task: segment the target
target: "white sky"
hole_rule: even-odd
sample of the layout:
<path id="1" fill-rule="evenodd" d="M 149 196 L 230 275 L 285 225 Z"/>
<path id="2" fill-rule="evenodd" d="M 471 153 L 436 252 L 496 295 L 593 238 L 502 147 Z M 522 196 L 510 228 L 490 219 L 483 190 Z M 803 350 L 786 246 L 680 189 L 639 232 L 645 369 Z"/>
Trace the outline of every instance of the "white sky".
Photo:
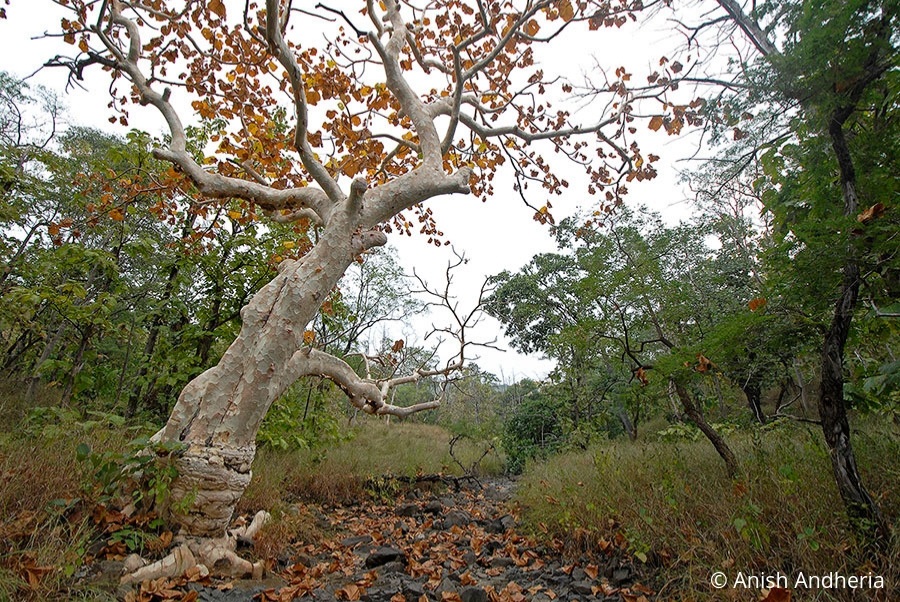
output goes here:
<path id="1" fill-rule="evenodd" d="M 470 260 L 466 267 L 458 273 L 456 291 L 462 310 L 472 306 L 484 277 L 505 270 L 516 271 L 539 252 L 553 251 L 555 246 L 546 227 L 532 220 L 533 211 L 524 206 L 513 189 L 513 179 L 500 174 L 494 179 L 495 196 L 485 203 L 473 197 L 454 196 L 435 199 L 429 204 L 445 237 Z M 611 70 L 623 64 L 640 80 L 653 69 L 661 55 L 672 53 L 680 40 L 669 26 L 659 19 L 640 29 L 632 22 L 620 30 L 605 29 L 572 38 L 564 56 L 539 57 L 551 72 L 565 66 L 566 75 L 576 83 L 591 75 L 595 62 Z M 8 19 L 0 22 L 0 68 L 20 78 L 32 73 L 48 58 L 72 49 L 58 40 L 34 39 L 47 29 L 54 29 L 63 13 L 49 2 L 15 2 L 7 9 Z M 672 222 L 686 218 L 691 207 L 684 201 L 686 194 L 678 184 L 674 160 L 690 153 L 690 142 L 650 133 L 642 140 L 642 149 L 663 156 L 656 166 L 660 176 L 648 183 L 631 183 L 628 204 L 646 204 Z M 122 134 L 124 130 L 108 123 L 108 75 L 97 68 L 89 71 L 84 90 L 72 89 L 64 95 L 65 73 L 62 69 L 45 69 L 29 81 L 58 91 L 69 108 L 67 119 L 71 124 L 89 126 Z M 418 236 L 409 237 L 390 235 L 389 244 L 395 245 L 407 273 L 414 269 L 431 283 L 439 283 L 451 254 L 449 248 L 436 248 Z M 477 364 L 508 381 L 524 377 L 543 378 L 554 364 L 538 356 L 482 349 Z M 557 220 L 579 209 L 591 209 L 591 201 L 580 185 L 571 185 L 568 196 L 551 199 Z M 130 124 L 152 133 L 161 133 L 165 124 L 152 108 L 130 107 Z M 471 339 L 485 341 L 497 339 L 499 346 L 506 348 L 499 323 L 486 316 Z M 573 120 L 590 123 L 598 117 L 590 107 L 578 113 L 573 111 Z M 431 321 L 441 323 L 441 315 L 434 314 L 416 327 L 423 337 Z M 534 204 L 538 206 L 544 202 L 536 197 Z"/>

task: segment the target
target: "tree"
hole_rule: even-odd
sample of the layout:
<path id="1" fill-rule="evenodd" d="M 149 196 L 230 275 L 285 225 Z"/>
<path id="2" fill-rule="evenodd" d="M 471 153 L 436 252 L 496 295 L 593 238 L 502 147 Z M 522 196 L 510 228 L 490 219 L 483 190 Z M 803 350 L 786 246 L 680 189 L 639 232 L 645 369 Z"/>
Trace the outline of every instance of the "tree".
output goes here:
<path id="1" fill-rule="evenodd" d="M 274 222 L 293 222 L 311 235 L 305 254 L 280 262 L 277 275 L 241 309 L 241 330 L 217 363 L 185 386 L 168 421 L 155 440 L 185 445 L 176 461 L 178 476 L 172 486 L 171 519 L 192 536 L 221 538 L 249 481 L 257 430 L 270 405 L 299 377 L 320 376 L 334 381 L 357 407 L 369 413 L 404 416 L 435 406 L 435 401 L 402 408 L 388 403 L 382 386 L 356 373 L 345 361 L 315 347 L 308 326 L 349 265 L 362 253 L 384 244 L 389 231 L 411 232 L 415 218 L 428 239 L 440 245 L 441 234 L 423 203 L 438 196 L 473 192 L 486 197 L 493 192 L 492 178 L 501 162 L 512 165 L 523 200 L 529 183 L 539 183 L 547 194 L 560 194 L 569 183 L 556 176 L 536 148 L 558 149 L 583 166 L 592 190 L 607 188 L 611 204 L 617 201 L 627 172 L 651 178 L 655 173 L 626 134 L 629 105 L 616 89 L 610 90 L 610 108 L 590 124 L 577 124 L 568 113 L 530 102 L 531 95 L 570 88 L 534 66 L 536 46 L 560 41 L 571 26 L 620 25 L 640 3 L 617 5 L 544 0 L 515 3 L 441 1 L 421 10 L 392 0 L 362 3 L 358 14 L 321 6 L 315 14 L 279 0 L 267 0 L 263 9 L 248 0 L 238 20 L 222 1 L 180 3 L 177 9 L 164 3 L 57 1 L 71 12 L 62 22 L 64 38 L 81 51 L 75 58 L 56 57 L 49 64 L 67 66 L 74 81 L 92 64 L 111 72 L 115 92 L 111 105 L 127 124 L 127 102 L 153 106 L 169 126 L 169 144 L 154 153 L 186 176 L 209 206 L 236 198 L 244 215 L 266 214 Z M 201 117 L 221 119 L 222 127 L 210 140 L 218 145 L 215 156 L 200 159 L 189 152 L 176 98 L 179 90 L 193 97 L 192 107 Z M 238 573 L 252 568 L 225 547 L 199 543 L 188 547 L 210 566 L 223 559 Z M 318 49 L 302 37 L 314 22 L 328 29 L 328 43 Z M 294 114 L 291 127 L 283 123 L 285 98 Z M 549 201 L 536 210 L 536 219 L 549 220 Z M 296 19 L 307 19 L 303 28 L 293 28 Z M 369 33 L 355 24 L 366 18 Z"/>
<path id="2" fill-rule="evenodd" d="M 651 369 L 672 384 L 674 394 L 684 410 L 717 448 L 731 474 L 738 471 L 733 452 L 704 418 L 702 408 L 690 391 L 697 372 L 709 372 L 700 359 L 709 346 L 708 333 L 734 316 L 749 312 L 747 278 L 721 269 L 726 262 L 705 244 L 706 227 L 685 225 L 667 229 L 655 215 L 645 216 L 624 207 L 601 225 L 585 225 L 582 219 L 565 220 L 556 230 L 562 253 L 538 255 L 517 274 L 503 273 L 495 277 L 498 286 L 488 303 L 488 311 L 503 322 L 514 346 L 543 351 L 560 362 L 555 374 L 571 389 L 569 408 L 576 425 L 584 413 L 590 419 L 595 402 L 606 402 L 606 410 L 621 420 L 624 430 L 632 436 L 641 410 L 639 395 L 628 395 L 628 389 L 649 385 Z M 625 414 L 624 405 L 632 405 L 632 415 Z M 686 370 L 683 364 L 696 365 L 698 370 Z M 665 397 L 666 384 L 658 392 Z"/>
<path id="3" fill-rule="evenodd" d="M 852 522 L 864 533 L 886 541 L 889 529 L 878 507 L 862 483 L 852 447 L 844 393 L 846 348 L 858 309 L 860 290 L 866 289 L 881 302 L 893 302 L 890 281 L 897 268 L 891 240 L 897 226 L 891 215 L 896 202 L 897 86 L 897 21 L 900 15 L 896 1 L 813 2 L 804 0 L 744 3 L 733 0 L 717 0 L 720 13 L 685 30 L 690 45 L 712 31 L 745 41 L 750 47 L 732 63 L 741 68 L 720 79 L 688 74 L 673 83 L 717 84 L 709 99 L 696 101 L 709 108 L 713 136 L 721 140 L 725 131 L 733 138 L 730 168 L 723 170 L 729 179 L 761 166 L 762 175 L 752 181 L 787 248 L 785 266 L 791 275 L 786 282 L 806 282 L 820 294 L 806 292 L 805 309 L 823 323 L 820 351 L 821 383 L 818 408 L 837 486 Z M 701 72 L 699 63 L 689 71 Z M 823 299 L 832 307 L 823 309 Z"/>

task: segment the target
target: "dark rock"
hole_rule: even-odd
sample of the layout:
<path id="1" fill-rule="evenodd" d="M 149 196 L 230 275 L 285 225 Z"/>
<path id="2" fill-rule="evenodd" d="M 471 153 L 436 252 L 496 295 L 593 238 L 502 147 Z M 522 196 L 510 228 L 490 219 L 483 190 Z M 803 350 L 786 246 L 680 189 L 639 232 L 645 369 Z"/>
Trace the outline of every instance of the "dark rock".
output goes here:
<path id="1" fill-rule="evenodd" d="M 399 506 L 395 509 L 395 515 L 402 517 L 411 517 L 416 516 L 420 512 L 418 504 L 412 503 L 406 503 Z"/>
<path id="2" fill-rule="evenodd" d="M 243 581 L 239 580 L 234 582 L 232 588 L 224 591 L 216 588 L 202 585 L 198 583 L 192 583 L 188 585 L 188 589 L 196 591 L 198 595 L 198 600 L 204 602 L 245 602 L 252 599 L 258 594 L 266 590 L 277 589 L 283 586 L 284 582 L 280 580 L 263 582 L 255 581 Z"/>
<path id="3" fill-rule="evenodd" d="M 410 529 L 406 522 L 400 521 L 394 522 L 394 530 L 399 531 L 404 535 L 408 533 Z"/>
<path id="4" fill-rule="evenodd" d="M 593 593 L 592 584 L 587 581 L 576 581 L 571 584 L 570 588 L 573 592 L 582 595 L 592 595 Z"/>
<path id="5" fill-rule="evenodd" d="M 399 549 L 388 546 L 381 546 L 373 550 L 367 557 L 365 561 L 365 566 L 371 569 L 396 561 L 405 562 L 405 554 Z"/>
<path id="6" fill-rule="evenodd" d="M 483 547 L 483 553 L 486 555 L 492 555 L 499 549 L 503 547 L 503 544 L 497 541 L 488 541 Z"/>
<path id="7" fill-rule="evenodd" d="M 340 542 L 343 546 L 352 548 L 358 545 L 372 542 L 373 538 L 369 535 L 360 535 L 346 538 Z"/>
<path id="8" fill-rule="evenodd" d="M 506 531 L 514 528 L 516 524 L 516 519 L 512 516 L 507 514 L 497 519 L 489 521 L 486 526 L 486 530 L 490 533 L 494 533 L 498 534 L 506 532 Z"/>
<path id="9" fill-rule="evenodd" d="M 580 567 L 574 567 L 571 573 L 571 579 L 574 581 L 581 581 L 585 580 L 587 576 L 584 570 Z"/>
<path id="10" fill-rule="evenodd" d="M 377 570 L 379 575 L 385 575 L 395 573 L 403 573 L 405 570 L 405 564 L 399 560 L 397 561 L 391 561 L 384 564 L 380 566 Z"/>
<path id="11" fill-rule="evenodd" d="M 506 557 L 496 556 L 490 559 L 489 563 L 492 568 L 505 568 L 510 567 L 515 565 L 515 561 L 513 559 Z"/>
<path id="12" fill-rule="evenodd" d="M 623 584 L 631 580 L 633 574 L 631 570 L 627 567 L 622 567 L 613 571 L 611 579 L 614 585 L 618 586 Z"/>
<path id="13" fill-rule="evenodd" d="M 443 506 L 439 500 L 433 500 L 428 502 L 424 505 L 423 510 L 426 513 L 434 515 L 440 514 L 443 510 Z"/>
<path id="14" fill-rule="evenodd" d="M 425 591 L 423 585 L 415 581 L 410 580 L 404 582 L 401 590 L 407 601 L 412 602 L 418 602 L 421 596 L 425 596 Z"/>
<path id="15" fill-rule="evenodd" d="M 455 592 L 458 588 L 458 584 L 448 577 L 444 577 L 434 592 L 438 594 L 442 594 L 445 592 Z"/>
<path id="16" fill-rule="evenodd" d="M 472 566 L 476 564 L 478 556 L 471 550 L 464 553 L 462 559 L 468 566 Z"/>
<path id="17" fill-rule="evenodd" d="M 369 588 L 359 599 L 363 602 L 390 602 L 393 596 L 397 594 L 400 589 L 398 584 L 388 584 L 384 585 L 377 585 Z"/>
<path id="18" fill-rule="evenodd" d="M 488 595 L 486 591 L 480 588 L 469 586 L 471 587 L 466 587 L 459 591 L 459 595 L 463 602 L 488 602 Z"/>
<path id="19" fill-rule="evenodd" d="M 467 512 L 460 510 L 451 510 L 445 517 L 443 521 L 443 529 L 449 529 L 455 526 L 463 527 L 470 524 L 473 519 Z"/>

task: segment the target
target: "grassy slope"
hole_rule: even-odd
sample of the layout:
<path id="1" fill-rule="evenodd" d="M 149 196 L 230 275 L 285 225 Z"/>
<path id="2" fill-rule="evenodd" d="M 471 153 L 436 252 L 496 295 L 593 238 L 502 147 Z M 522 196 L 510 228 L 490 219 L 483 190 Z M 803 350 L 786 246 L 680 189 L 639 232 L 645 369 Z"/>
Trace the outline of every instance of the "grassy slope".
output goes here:
<path id="1" fill-rule="evenodd" d="M 857 543 L 850 531 L 831 474 L 830 462 L 819 430 L 787 424 L 767 432 L 731 437 L 735 450 L 743 465 L 744 475 L 734 482 L 726 477 L 719 459 L 706 441 L 639 443 L 618 441 L 586 451 L 561 455 L 529 467 L 519 487 L 519 500 L 533 529 L 566 538 L 577 546 L 593 548 L 607 539 L 625 536 L 634 555 L 646 560 L 645 569 L 667 598 L 695 600 L 758 599 L 759 592 L 714 591 L 708 583 L 712 572 L 720 569 L 732 577 L 739 571 L 772 574 L 778 571 L 794 577 L 802 570 L 811 575 L 837 571 L 845 575 L 873 573 L 884 575 L 890 588 L 900 586 L 900 553 L 895 542 L 893 549 L 874 558 Z M 900 516 L 900 439 L 888 429 L 871 423 L 856 433 L 855 443 L 865 483 L 896 527 Z M 868 591 L 857 594 L 820 592 L 804 599 L 872 599 L 877 592 Z"/>

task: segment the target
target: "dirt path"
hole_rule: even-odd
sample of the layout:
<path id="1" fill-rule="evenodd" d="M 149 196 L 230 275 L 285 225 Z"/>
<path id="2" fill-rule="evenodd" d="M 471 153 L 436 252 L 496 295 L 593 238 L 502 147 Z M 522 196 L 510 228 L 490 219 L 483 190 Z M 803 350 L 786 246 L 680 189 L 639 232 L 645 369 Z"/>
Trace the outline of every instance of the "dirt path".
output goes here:
<path id="1" fill-rule="evenodd" d="M 497 479 L 457 491 L 427 492 L 415 489 L 392 503 L 370 503 L 321 511 L 318 518 L 334 537 L 316 544 L 293 547 L 267 581 L 218 584 L 195 582 L 184 586 L 190 598 L 212 602 L 316 600 L 358 600 L 376 602 L 455 602 L 580 600 L 585 601 L 643 601 L 650 591 L 633 582 L 635 574 L 629 559 L 621 553 L 599 554 L 594 559 L 564 560 L 556 546 L 541 545 L 519 533 L 514 509 L 509 504 L 512 481 Z"/>

